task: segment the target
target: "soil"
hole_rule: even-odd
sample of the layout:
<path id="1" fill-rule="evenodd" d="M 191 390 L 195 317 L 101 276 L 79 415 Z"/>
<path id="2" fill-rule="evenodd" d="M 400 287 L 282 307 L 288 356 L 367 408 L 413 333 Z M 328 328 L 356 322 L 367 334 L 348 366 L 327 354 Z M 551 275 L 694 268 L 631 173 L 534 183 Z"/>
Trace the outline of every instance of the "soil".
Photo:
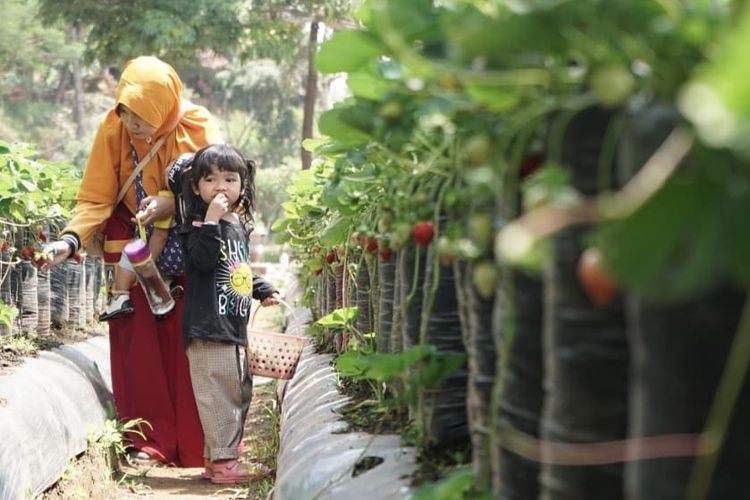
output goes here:
<path id="1" fill-rule="evenodd" d="M 28 336 L 18 334 L 11 337 L 0 336 L 0 375 L 4 375 L 12 372 L 14 368 L 22 364 L 26 357 L 35 357 L 38 351 L 50 350 L 65 344 L 69 344 L 84 341 L 90 338 L 105 334 L 107 324 L 93 323 L 86 331 L 78 330 L 70 327 L 52 328 L 49 334 Z"/>

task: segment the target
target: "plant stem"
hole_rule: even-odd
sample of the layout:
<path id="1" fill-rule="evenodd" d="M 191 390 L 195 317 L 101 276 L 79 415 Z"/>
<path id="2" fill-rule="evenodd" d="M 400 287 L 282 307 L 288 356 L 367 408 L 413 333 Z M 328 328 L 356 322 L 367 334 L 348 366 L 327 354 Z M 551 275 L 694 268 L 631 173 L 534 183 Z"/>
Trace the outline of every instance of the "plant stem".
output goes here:
<path id="1" fill-rule="evenodd" d="M 705 427 L 699 439 L 697 450 L 698 455 L 693 465 L 687 489 L 686 500 L 702 500 L 708 497 L 711 482 L 719 459 L 720 453 L 726 440 L 729 424 L 748 371 L 750 364 L 750 297 L 745 303 L 737 332 L 730 347 L 728 358 L 719 382 L 714 399 L 707 418 Z"/>

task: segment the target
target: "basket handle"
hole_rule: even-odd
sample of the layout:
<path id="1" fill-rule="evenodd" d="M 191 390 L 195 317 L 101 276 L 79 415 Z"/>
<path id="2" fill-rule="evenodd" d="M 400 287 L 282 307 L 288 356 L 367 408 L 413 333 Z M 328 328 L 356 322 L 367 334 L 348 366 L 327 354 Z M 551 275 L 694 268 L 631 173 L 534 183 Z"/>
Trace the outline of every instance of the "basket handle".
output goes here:
<path id="1" fill-rule="evenodd" d="M 280 298 L 278 300 L 280 304 L 286 307 L 290 312 L 295 321 L 295 322 L 299 323 L 299 319 L 293 308 L 286 302 Z M 249 327 L 252 329 L 254 325 L 255 319 L 258 312 L 262 306 L 259 304 L 255 309 L 251 317 L 250 323 Z"/>

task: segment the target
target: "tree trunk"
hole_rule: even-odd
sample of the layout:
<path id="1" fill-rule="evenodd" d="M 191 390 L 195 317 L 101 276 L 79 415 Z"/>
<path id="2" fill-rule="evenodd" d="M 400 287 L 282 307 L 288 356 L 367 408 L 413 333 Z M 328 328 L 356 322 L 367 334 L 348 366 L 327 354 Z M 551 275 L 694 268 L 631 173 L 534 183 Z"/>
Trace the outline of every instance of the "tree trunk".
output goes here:
<path id="1" fill-rule="evenodd" d="M 315 65 L 315 58 L 317 50 L 317 44 L 319 25 L 319 21 L 311 21 L 310 26 L 308 53 L 308 72 L 306 81 L 305 92 L 303 116 L 302 139 L 303 140 L 313 137 L 313 133 L 315 105 L 317 99 L 318 83 L 318 74 Z M 301 147 L 301 153 L 302 169 L 309 169 L 312 162 L 312 153 Z"/>
<path id="2" fill-rule="evenodd" d="M 55 103 L 60 105 L 63 101 L 65 96 L 65 92 L 69 80 L 71 75 L 69 70 L 68 63 L 61 65 L 59 72 L 59 76 L 58 85 L 55 94 Z"/>
<path id="3" fill-rule="evenodd" d="M 80 57 L 76 57 L 71 61 L 74 90 L 74 98 L 73 115 L 76 126 L 76 139 L 83 139 L 85 131 L 84 124 L 84 116 L 85 112 L 84 107 L 83 82 Z M 69 36 L 72 43 L 78 42 L 79 38 L 79 30 L 78 26 L 74 26 L 70 29 Z"/>

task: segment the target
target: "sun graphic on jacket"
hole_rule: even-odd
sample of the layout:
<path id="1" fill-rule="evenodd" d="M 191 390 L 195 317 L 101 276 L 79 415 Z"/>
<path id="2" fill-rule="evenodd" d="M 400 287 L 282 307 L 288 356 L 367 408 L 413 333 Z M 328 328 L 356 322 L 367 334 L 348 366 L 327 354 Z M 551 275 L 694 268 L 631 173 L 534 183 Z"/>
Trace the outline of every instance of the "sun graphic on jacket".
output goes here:
<path id="1" fill-rule="evenodd" d="M 241 262 L 235 268 L 230 270 L 229 283 L 233 291 L 242 296 L 248 296 L 252 293 L 253 279 L 252 272 L 249 265 L 245 262 Z"/>

